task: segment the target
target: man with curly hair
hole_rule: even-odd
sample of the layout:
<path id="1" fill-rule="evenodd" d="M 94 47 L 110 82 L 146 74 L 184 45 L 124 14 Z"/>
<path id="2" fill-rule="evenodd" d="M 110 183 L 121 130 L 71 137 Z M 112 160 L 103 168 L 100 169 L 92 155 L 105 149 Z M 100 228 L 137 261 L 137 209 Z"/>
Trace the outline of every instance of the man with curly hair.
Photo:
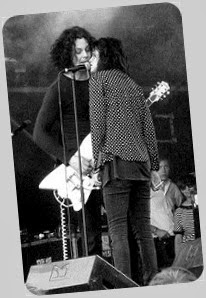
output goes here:
<path id="1" fill-rule="evenodd" d="M 43 100 L 43 102 L 37 117 L 33 134 L 34 140 L 43 150 L 56 158 L 57 162 L 72 166 L 74 169 L 79 170 L 79 164 L 78 155 L 73 155 L 77 150 L 77 139 L 76 132 L 72 83 L 75 82 L 75 86 L 77 113 L 78 122 L 79 140 L 80 143 L 90 131 L 89 112 L 89 93 L 88 89 L 89 75 L 86 67 L 77 71 L 65 71 L 65 69 L 70 69 L 80 65 L 86 65 L 91 57 L 91 53 L 93 45 L 94 39 L 88 31 L 78 26 L 75 26 L 64 30 L 54 43 L 51 48 L 50 54 L 52 62 L 59 72 L 57 78 L 48 89 Z M 96 254 L 101 255 L 102 250 L 101 241 L 101 190 L 93 190 L 85 206 L 85 218 L 87 235 L 88 253 L 90 255 Z M 92 169 L 92 161 L 81 157 L 82 174 L 88 174 Z M 82 219 L 82 211 L 73 213 L 72 218 L 78 218 L 78 225 L 83 232 Z"/>

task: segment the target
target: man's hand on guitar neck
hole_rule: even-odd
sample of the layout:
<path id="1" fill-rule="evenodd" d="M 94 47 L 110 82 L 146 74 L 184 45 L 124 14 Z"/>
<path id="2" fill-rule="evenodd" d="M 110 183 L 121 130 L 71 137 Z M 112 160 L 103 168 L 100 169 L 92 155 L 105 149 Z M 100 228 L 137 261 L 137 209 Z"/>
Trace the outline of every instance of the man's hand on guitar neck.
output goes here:
<path id="1" fill-rule="evenodd" d="M 81 157 L 81 161 L 82 173 L 83 175 L 87 175 L 90 174 L 93 168 L 93 161 L 85 158 L 86 157 Z M 77 172 L 79 172 L 79 160 L 78 155 L 73 155 L 70 160 L 69 163 L 72 168 Z"/>

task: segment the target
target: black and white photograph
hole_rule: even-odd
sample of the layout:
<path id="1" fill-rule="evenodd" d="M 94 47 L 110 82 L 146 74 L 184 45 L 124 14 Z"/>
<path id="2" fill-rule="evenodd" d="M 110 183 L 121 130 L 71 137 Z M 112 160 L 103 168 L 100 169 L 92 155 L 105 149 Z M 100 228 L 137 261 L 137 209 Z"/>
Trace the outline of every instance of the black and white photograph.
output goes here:
<path id="1" fill-rule="evenodd" d="M 74 293 L 136 288 L 135 294 L 145 289 L 171 285 L 184 287 L 204 280 L 202 213 L 202 198 L 199 194 L 199 180 L 197 165 L 201 163 L 192 139 L 204 134 L 203 127 L 197 133 L 197 125 L 193 131 L 191 116 L 196 94 L 190 92 L 187 58 L 187 44 L 184 33 L 183 3 L 153 2 L 118 5 L 113 6 L 63 10 L 13 15 L 2 19 L 3 58 L 7 93 L 9 128 L 7 134 L 11 147 L 11 167 L 13 172 L 16 213 L 21 267 L 19 271 L 26 296 Z M 4 194 L 4 200 L 11 200 Z"/>

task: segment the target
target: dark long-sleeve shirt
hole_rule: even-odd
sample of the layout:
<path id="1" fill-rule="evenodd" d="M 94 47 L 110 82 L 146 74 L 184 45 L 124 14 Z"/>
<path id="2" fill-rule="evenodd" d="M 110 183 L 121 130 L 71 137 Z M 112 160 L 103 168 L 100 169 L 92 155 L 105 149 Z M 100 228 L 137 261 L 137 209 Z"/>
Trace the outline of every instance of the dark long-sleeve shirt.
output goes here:
<path id="1" fill-rule="evenodd" d="M 101 152 L 101 164 L 113 160 L 113 156 L 117 156 L 126 161 L 151 162 L 151 170 L 159 170 L 158 151 L 155 130 L 150 112 L 143 94 L 142 88 L 138 85 L 126 74 L 117 70 L 98 71 L 90 80 L 89 85 L 90 107 L 90 120 L 94 161 L 96 168 L 98 162 L 99 152 Z"/>
<path id="2" fill-rule="evenodd" d="M 58 81 L 56 80 L 48 89 L 46 93 L 40 110 L 37 117 L 33 133 L 34 139 L 38 146 L 42 148 L 47 153 L 54 156 L 58 161 L 64 162 L 64 158 L 60 122 L 59 95 L 61 99 L 62 114 L 66 148 L 66 165 L 72 156 L 77 150 L 75 122 L 73 98 L 72 85 L 72 80 L 61 75 L 60 84 L 60 88 L 58 88 Z M 80 143 L 90 131 L 89 116 L 89 103 L 88 80 L 84 81 L 75 81 L 75 91 L 77 107 L 78 127 Z"/>

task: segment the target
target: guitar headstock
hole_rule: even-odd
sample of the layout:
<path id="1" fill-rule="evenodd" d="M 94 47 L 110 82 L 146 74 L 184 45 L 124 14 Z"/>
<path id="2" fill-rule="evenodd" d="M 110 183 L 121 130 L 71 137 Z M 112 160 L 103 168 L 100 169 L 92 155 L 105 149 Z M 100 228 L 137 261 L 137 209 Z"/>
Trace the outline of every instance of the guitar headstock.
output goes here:
<path id="1" fill-rule="evenodd" d="M 154 87 L 150 93 L 149 98 L 148 98 L 151 103 L 153 103 L 160 100 L 161 99 L 165 98 L 168 93 L 169 95 L 170 91 L 169 92 L 170 88 L 170 87 L 168 83 L 163 81 L 159 82 L 158 82 L 155 88 Z"/>

